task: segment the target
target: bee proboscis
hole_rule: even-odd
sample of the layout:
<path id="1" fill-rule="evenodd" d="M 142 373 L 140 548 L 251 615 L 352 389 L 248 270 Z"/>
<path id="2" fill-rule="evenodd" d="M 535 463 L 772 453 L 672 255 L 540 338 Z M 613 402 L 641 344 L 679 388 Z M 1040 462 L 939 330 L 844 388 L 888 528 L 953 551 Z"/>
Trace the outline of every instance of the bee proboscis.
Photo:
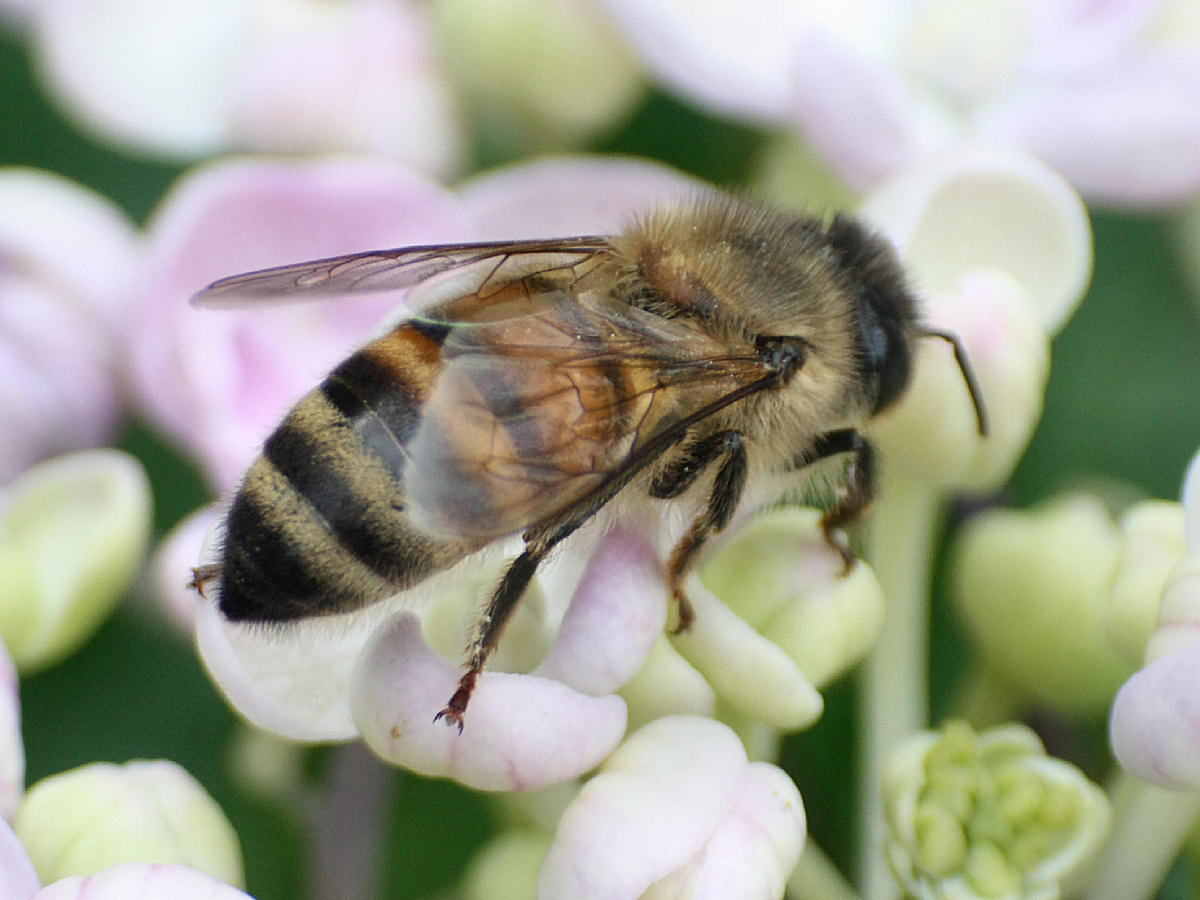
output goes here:
<path id="1" fill-rule="evenodd" d="M 508 565 L 479 619 L 459 686 L 436 717 L 461 726 L 474 685 L 528 583 L 551 550 L 620 494 L 699 506 L 665 563 L 680 630 L 689 627 L 693 614 L 682 585 L 707 540 L 727 525 L 749 481 L 765 473 L 799 470 L 828 457 L 848 455 L 845 480 L 821 522 L 828 541 L 852 564 L 841 531 L 858 518 L 874 496 L 873 452 L 859 428 L 894 403 L 909 385 L 914 341 L 932 335 L 952 344 L 982 435 L 987 429 L 982 397 L 957 337 L 925 326 L 891 244 L 853 218 L 839 215 L 825 221 L 715 194 L 649 215 L 618 235 L 417 247 L 369 252 L 262 270 L 216 281 L 193 299 L 198 306 L 220 306 L 405 288 L 412 315 L 349 357 L 298 403 L 266 442 L 228 509 L 219 563 L 197 570 L 197 585 L 219 578 L 219 609 L 230 620 L 277 622 L 350 611 L 395 595 L 505 537 L 521 535 L 524 548 Z"/>

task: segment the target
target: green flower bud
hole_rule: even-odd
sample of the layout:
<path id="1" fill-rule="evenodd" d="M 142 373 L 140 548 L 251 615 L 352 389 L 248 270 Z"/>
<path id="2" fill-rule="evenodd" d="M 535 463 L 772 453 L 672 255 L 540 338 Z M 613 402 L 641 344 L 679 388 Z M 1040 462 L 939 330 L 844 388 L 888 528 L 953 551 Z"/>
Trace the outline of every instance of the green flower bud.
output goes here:
<path id="1" fill-rule="evenodd" d="M 243 884 L 241 853 L 236 834 L 221 810 L 195 779 L 173 762 L 161 761 L 134 761 L 123 765 L 94 763 L 41 780 L 30 789 L 12 824 L 44 884 L 66 877 L 90 875 L 123 862 L 149 862 L 186 865 L 236 887 Z"/>
<path id="2" fill-rule="evenodd" d="M 1106 795 L 1073 766 L 1048 756 L 1035 734 L 1023 725 L 1008 725 L 976 735 L 964 722 L 951 722 L 940 732 L 929 732 L 913 737 L 890 758 L 883 784 L 885 812 L 889 828 L 886 851 L 894 876 L 910 897 L 934 900 L 949 898 L 1058 898 L 1061 881 L 1088 861 L 1107 833 L 1112 814 Z"/>
<path id="3" fill-rule="evenodd" d="M 552 841 L 552 834 L 529 830 L 516 829 L 502 834 L 490 841 L 471 862 L 459 894 L 465 900 L 522 900 L 535 896 L 540 866 Z"/>
<path id="4" fill-rule="evenodd" d="M 0 517 L 0 634 L 22 674 L 52 664 L 66 656 L 88 638 L 127 591 L 145 554 L 151 519 L 150 487 L 142 468 L 131 456 L 115 450 L 92 450 L 65 456 L 33 467 L 6 488 L 6 503 Z"/>
<path id="5" fill-rule="evenodd" d="M 1157 625 L 1168 578 L 1185 553 L 1183 507 L 1177 502 L 1150 501 L 1137 504 L 1125 512 L 1120 521 L 1122 543 L 1109 606 L 1108 634 L 1113 644 L 1127 661 L 1134 665 L 1141 665 L 1149 641 Z"/>
<path id="6" fill-rule="evenodd" d="M 1024 697 L 1079 716 L 1105 713 L 1114 693 L 1133 668 L 1119 654 L 1109 636 L 1109 598 L 1117 575 L 1123 534 L 1098 500 L 1083 494 L 1061 498 L 1029 511 L 993 510 L 976 517 L 961 532 L 955 548 L 951 585 L 953 599 L 987 666 L 1004 683 Z"/>

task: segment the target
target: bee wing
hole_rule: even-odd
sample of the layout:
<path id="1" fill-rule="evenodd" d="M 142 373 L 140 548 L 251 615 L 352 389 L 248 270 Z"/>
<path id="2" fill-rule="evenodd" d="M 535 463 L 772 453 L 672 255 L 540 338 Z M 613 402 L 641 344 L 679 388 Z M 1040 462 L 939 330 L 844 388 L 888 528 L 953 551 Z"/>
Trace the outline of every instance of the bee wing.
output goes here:
<path id="1" fill-rule="evenodd" d="M 487 541 L 526 529 L 576 504 L 585 504 L 659 454 L 687 427 L 766 382 L 763 364 L 750 346 L 738 352 L 687 327 L 634 310 L 599 312 L 580 303 L 561 302 L 533 314 L 452 329 L 442 350 L 445 365 L 410 444 L 405 486 L 411 520 L 428 533 Z"/>
<path id="2" fill-rule="evenodd" d="M 434 245 L 365 252 L 263 269 L 220 279 L 193 295 L 190 302 L 199 307 L 224 308 L 260 303 L 284 303 L 355 293 L 392 291 L 409 287 L 451 270 L 465 270 L 476 278 L 498 277 L 508 281 L 543 271 L 573 266 L 610 246 L 604 237 L 589 236 L 563 239 Z M 478 292 L 482 281 L 460 293 Z"/>

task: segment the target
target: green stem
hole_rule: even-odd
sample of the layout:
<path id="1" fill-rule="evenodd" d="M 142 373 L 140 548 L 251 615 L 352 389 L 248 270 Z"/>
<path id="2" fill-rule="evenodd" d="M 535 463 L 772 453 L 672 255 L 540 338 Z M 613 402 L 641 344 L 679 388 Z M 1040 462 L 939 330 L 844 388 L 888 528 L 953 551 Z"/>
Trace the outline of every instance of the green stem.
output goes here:
<path id="1" fill-rule="evenodd" d="M 1200 792 L 1170 790 L 1145 783 L 1122 772 L 1111 795 L 1114 805 L 1113 831 L 1100 853 L 1098 863 L 1089 874 L 1090 890 L 1086 895 L 1089 900 L 1137 900 L 1154 896 L 1178 854 L 1185 840 L 1200 818 Z"/>
<path id="2" fill-rule="evenodd" d="M 862 900 L 838 869 L 815 842 L 809 840 L 805 846 L 797 867 L 789 878 L 786 887 L 786 897 L 790 900 Z"/>
<path id="3" fill-rule="evenodd" d="M 864 664 L 861 677 L 860 734 L 861 871 L 860 887 L 867 900 L 882 900 L 896 895 L 897 891 L 882 852 L 886 831 L 882 808 L 881 785 L 884 760 L 902 739 L 927 727 L 929 583 L 934 537 L 939 524 L 941 495 L 886 465 L 881 472 L 881 497 L 887 498 L 875 509 L 872 521 L 871 559 L 888 604 L 880 639 Z"/>

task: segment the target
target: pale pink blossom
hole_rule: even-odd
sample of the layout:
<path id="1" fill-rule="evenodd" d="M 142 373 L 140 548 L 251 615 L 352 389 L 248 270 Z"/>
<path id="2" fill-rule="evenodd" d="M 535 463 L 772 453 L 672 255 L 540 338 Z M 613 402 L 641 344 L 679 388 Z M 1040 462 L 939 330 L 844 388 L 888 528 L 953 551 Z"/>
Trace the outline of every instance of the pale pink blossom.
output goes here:
<path id="1" fill-rule="evenodd" d="M 1147 664 L 1124 684 L 1113 703 L 1109 735 L 1116 755 L 1122 766 L 1139 778 L 1168 786 L 1193 790 L 1200 786 L 1200 700 L 1194 687 L 1200 678 L 1200 453 L 1193 459 L 1186 478 L 1182 498 L 1186 524 L 1186 554 L 1166 578 L 1157 628 L 1146 646 Z"/>
<path id="2" fill-rule="evenodd" d="M 619 900 L 644 896 L 686 896 L 691 898 L 778 897 L 805 844 L 806 824 L 803 802 L 794 784 L 783 771 L 767 763 L 749 762 L 737 736 L 723 724 L 706 718 L 673 715 L 650 723 L 629 737 L 566 808 L 540 870 L 537 897 Z"/>
<path id="3" fill-rule="evenodd" d="M 791 4 L 760 0 L 739 4 L 696 4 L 680 0 L 603 0 L 647 66 L 671 89 L 720 113 L 764 124 L 790 124 L 852 185 L 860 190 L 927 154 L 969 138 L 1027 151 L 1063 172 L 1080 192 L 1102 202 L 1146 207 L 1179 202 L 1200 191 L 1200 107 L 1193 101 L 1200 82 L 1200 33 L 1166 0 L 1117 0 L 1100 4 L 1066 0 L 1006 0 L 1002 2 L 943 0 L 911 5 L 894 0 Z"/>
<path id="4" fill-rule="evenodd" d="M 186 159 L 233 150 L 276 152 L 355 151 L 374 153 L 444 176 L 455 172 L 462 160 L 464 138 L 455 105 L 436 56 L 426 9 L 412 0 L 355 0 L 337 5 L 308 0 L 184 0 L 166 5 L 148 0 L 60 0 L 32 10 L 30 25 L 34 54 L 47 89 L 78 122 L 109 140 L 147 154 Z"/>
<path id="5" fill-rule="evenodd" d="M 63 177 L 32 169 L 0 168 L 0 379 L 6 387 L 0 396 L 0 420 L 6 424 L 6 436 L 0 444 L 0 482 L 5 482 L 38 460 L 67 451 L 102 443 L 110 437 L 121 415 L 121 397 L 117 378 L 115 330 L 129 278 L 133 275 L 138 249 L 132 225 L 112 203 Z"/>

